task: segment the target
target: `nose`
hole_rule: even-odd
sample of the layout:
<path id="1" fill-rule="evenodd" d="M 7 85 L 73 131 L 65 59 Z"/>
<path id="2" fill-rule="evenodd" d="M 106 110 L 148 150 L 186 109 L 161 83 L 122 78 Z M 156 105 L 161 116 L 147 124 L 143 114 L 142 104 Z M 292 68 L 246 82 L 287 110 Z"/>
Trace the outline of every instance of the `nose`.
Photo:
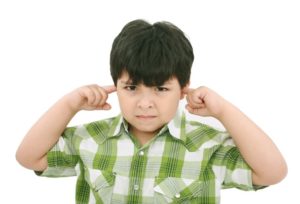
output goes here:
<path id="1" fill-rule="evenodd" d="M 151 94 L 142 94 L 139 99 L 137 104 L 138 108 L 145 109 L 149 109 L 154 107 L 153 95 L 152 97 Z"/>

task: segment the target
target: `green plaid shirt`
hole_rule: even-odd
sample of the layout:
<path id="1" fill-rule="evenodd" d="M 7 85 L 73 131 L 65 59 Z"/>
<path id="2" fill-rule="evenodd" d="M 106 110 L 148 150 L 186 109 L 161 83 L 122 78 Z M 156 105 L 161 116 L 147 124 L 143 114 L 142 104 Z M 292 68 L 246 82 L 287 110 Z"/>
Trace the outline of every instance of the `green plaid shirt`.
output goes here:
<path id="1" fill-rule="evenodd" d="M 74 127 L 67 128 L 55 146 L 48 153 L 48 168 L 38 175 L 51 177 L 78 176 L 76 188 L 76 204 L 107 203 L 146 203 L 150 204 L 157 203 L 192 203 L 215 204 L 220 202 L 220 189 L 234 187 L 245 190 L 256 189 L 252 184 L 250 168 L 243 159 L 239 151 L 233 142 L 232 138 L 226 133 L 195 121 L 187 121 L 184 113 L 178 112 L 174 119 L 164 126 L 156 136 L 144 146 L 140 146 L 136 139 L 128 131 L 128 125 L 122 116 L 111 118 Z"/>

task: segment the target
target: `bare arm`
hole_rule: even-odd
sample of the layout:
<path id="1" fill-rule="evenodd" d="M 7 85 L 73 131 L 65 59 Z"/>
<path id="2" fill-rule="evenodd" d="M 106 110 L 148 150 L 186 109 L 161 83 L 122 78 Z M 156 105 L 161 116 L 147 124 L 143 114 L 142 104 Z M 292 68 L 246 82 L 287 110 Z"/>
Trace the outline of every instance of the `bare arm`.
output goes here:
<path id="1" fill-rule="evenodd" d="M 231 104 L 227 103 L 224 108 L 223 112 L 218 118 L 230 134 L 235 142 L 241 153 L 243 157 L 246 161 L 251 167 L 253 171 L 252 176 L 252 180 L 254 184 L 259 185 L 271 185 L 279 182 L 286 176 L 287 172 L 287 166 L 283 157 L 276 146 L 268 136 L 254 123 L 245 115 L 238 109 Z"/>
<path id="2" fill-rule="evenodd" d="M 38 171 L 44 171 L 47 167 L 47 160 L 46 156 L 48 151 L 54 146 L 63 132 L 67 125 L 77 112 L 81 110 L 110 110 L 110 105 L 106 103 L 109 94 L 115 91 L 115 86 L 104 87 L 100 87 L 96 85 L 91 85 L 76 89 L 76 90 L 66 95 L 53 105 L 33 126 L 26 135 L 20 145 L 16 153 L 16 158 L 19 163 L 25 167 L 31 169 Z"/>
<path id="3" fill-rule="evenodd" d="M 204 116 L 212 116 L 220 120 L 235 142 L 245 160 L 252 169 L 252 180 L 255 185 L 272 185 L 282 180 L 287 175 L 287 166 L 283 157 L 276 146 L 268 136 L 254 123 L 244 114 L 240 110 L 217 94 L 211 90 L 205 87 L 201 87 L 197 89 L 190 89 L 187 93 L 187 97 L 188 103 L 187 107 L 188 111 L 194 114 Z"/>

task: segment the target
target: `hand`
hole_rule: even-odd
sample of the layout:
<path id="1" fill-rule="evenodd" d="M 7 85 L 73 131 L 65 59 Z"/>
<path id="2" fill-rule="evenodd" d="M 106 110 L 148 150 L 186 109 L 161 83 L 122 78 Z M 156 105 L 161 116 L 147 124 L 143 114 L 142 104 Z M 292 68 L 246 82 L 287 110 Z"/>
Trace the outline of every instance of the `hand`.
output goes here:
<path id="1" fill-rule="evenodd" d="M 79 88 L 67 95 L 68 100 L 71 106 L 75 111 L 84 110 L 107 110 L 111 109 L 111 105 L 106 102 L 108 98 L 108 95 L 116 91 L 116 87 L 114 85 L 106 86 L 101 87 L 97 85 L 88 85 Z"/>
<path id="2" fill-rule="evenodd" d="M 224 106 L 227 102 L 226 100 L 210 89 L 203 86 L 196 89 L 192 89 L 190 88 L 185 91 L 187 102 L 186 109 L 192 114 L 198 115 L 201 116 L 211 116 L 217 118 L 219 118 L 222 114 L 222 112 L 224 108 Z"/>

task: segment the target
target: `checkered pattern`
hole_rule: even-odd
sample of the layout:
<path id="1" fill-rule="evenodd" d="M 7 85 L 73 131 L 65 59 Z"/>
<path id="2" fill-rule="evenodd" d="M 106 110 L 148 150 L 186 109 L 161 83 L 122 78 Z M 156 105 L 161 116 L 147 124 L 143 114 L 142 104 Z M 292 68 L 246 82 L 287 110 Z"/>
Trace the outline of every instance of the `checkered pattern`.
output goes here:
<path id="1" fill-rule="evenodd" d="M 128 123 L 120 116 L 79 126 L 67 128 L 58 142 L 48 153 L 48 168 L 38 175 L 51 177 L 78 176 L 76 191 L 76 204 L 107 203 L 181 203 L 214 204 L 220 202 L 220 189 L 233 187 L 245 190 L 252 190 L 256 188 L 252 185 L 250 168 L 245 162 L 230 136 L 226 133 L 195 121 L 186 120 L 185 114 L 178 111 L 175 118 L 162 128 L 156 136 L 144 146 L 140 146 L 138 142 L 128 131 Z"/>

